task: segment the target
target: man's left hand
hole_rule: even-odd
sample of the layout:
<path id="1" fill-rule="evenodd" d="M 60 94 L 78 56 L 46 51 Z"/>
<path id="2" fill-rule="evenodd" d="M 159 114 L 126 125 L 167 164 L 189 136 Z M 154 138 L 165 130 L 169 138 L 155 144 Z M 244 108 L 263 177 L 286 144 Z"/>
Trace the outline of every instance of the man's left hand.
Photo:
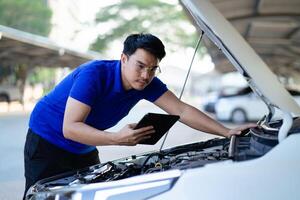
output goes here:
<path id="1" fill-rule="evenodd" d="M 242 132 L 243 131 L 247 129 L 257 127 L 257 124 L 253 123 L 247 123 L 249 124 L 245 124 L 232 129 L 229 129 L 229 130 L 225 136 L 225 137 L 229 138 L 233 135 L 240 135 Z"/>

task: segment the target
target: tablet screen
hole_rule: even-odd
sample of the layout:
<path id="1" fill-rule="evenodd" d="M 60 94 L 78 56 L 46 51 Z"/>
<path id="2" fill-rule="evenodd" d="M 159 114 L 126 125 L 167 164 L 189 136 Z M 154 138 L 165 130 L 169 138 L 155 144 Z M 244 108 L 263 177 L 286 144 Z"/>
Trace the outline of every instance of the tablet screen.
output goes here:
<path id="1" fill-rule="evenodd" d="M 152 144 L 150 145 L 156 144 L 163 135 L 179 120 L 179 116 L 177 115 L 162 114 L 154 113 L 147 113 L 138 123 L 136 127 L 133 129 L 136 129 L 152 125 L 154 127 L 155 131 L 156 132 L 151 135 L 151 138 L 141 141 L 140 144 Z"/>

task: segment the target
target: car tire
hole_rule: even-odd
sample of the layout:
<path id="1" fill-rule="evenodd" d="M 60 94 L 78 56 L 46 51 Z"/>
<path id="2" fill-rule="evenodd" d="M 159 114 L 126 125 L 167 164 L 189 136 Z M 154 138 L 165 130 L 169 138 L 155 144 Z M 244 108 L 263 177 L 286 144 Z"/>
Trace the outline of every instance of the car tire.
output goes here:
<path id="1" fill-rule="evenodd" d="M 247 116 L 245 110 L 244 110 L 240 108 L 239 108 L 237 109 L 236 109 L 232 112 L 231 117 L 231 121 L 234 123 L 239 124 L 243 123 L 247 121 Z"/>
<path id="2" fill-rule="evenodd" d="M 0 102 L 5 102 L 9 103 L 10 101 L 10 99 L 8 95 L 6 94 L 0 94 Z"/>

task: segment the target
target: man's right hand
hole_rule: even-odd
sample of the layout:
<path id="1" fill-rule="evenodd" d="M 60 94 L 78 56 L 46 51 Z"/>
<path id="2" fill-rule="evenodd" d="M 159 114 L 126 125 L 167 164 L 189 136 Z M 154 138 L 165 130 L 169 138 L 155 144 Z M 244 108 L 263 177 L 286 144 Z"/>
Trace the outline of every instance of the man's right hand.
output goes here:
<path id="1" fill-rule="evenodd" d="M 116 133 L 115 137 L 117 145 L 120 145 L 133 146 L 139 143 L 143 140 L 148 139 L 151 137 L 151 133 L 152 135 L 155 131 L 153 126 L 149 126 L 140 128 L 138 129 L 134 129 L 136 125 L 137 124 L 129 124 L 124 127 L 118 132 Z"/>

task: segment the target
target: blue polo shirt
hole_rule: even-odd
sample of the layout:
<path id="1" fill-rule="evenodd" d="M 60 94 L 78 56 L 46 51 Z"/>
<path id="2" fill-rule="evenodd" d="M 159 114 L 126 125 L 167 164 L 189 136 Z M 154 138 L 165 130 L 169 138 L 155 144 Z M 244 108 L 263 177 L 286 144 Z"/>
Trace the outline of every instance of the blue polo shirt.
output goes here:
<path id="1" fill-rule="evenodd" d="M 89 152 L 95 149 L 95 147 L 83 144 L 64 138 L 62 130 L 64 113 L 67 100 L 69 96 L 81 102 L 90 106 L 91 110 L 85 122 L 87 124 L 100 130 L 108 129 L 118 123 L 122 118 L 126 116 L 131 109 L 139 100 L 144 99 L 153 102 L 166 92 L 167 88 L 165 84 L 155 77 L 151 82 L 144 90 L 140 91 L 132 89 L 130 90 L 124 90 L 121 79 L 121 65 L 119 60 L 96 60 L 81 65 L 60 82 L 50 93 L 42 98 L 36 105 L 30 116 L 29 126 L 33 132 L 39 135 L 51 143 L 61 148 L 73 153 L 80 154 Z"/>

